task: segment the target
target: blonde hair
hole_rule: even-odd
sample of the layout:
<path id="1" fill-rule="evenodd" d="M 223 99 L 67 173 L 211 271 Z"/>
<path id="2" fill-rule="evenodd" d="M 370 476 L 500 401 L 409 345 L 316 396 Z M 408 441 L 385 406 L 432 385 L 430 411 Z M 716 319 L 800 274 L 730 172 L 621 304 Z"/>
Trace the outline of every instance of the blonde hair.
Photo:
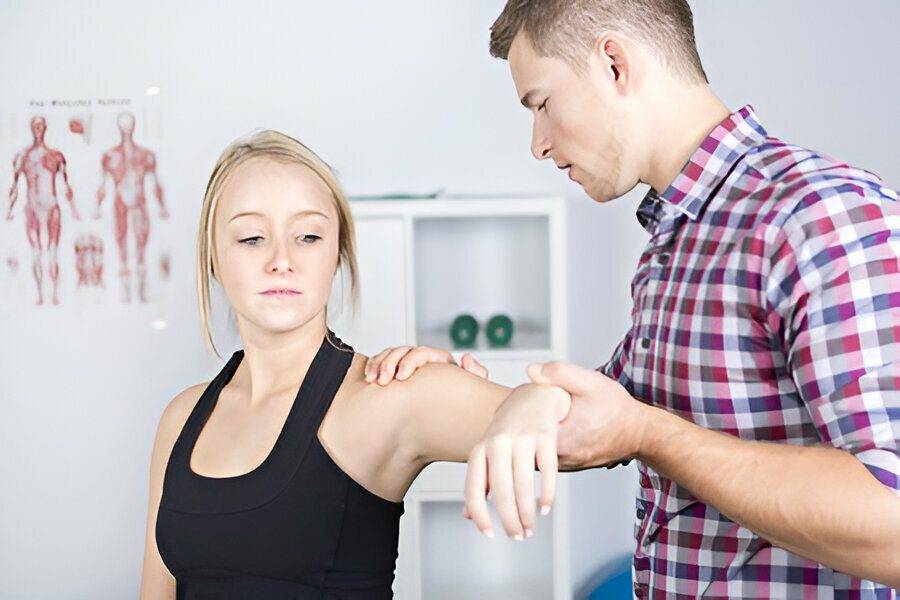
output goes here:
<path id="1" fill-rule="evenodd" d="M 358 270 L 355 252 L 354 223 L 347 198 L 331 168 L 315 153 L 296 139 L 274 130 L 261 130 L 234 141 L 222 152 L 215 165 L 205 191 L 200 217 L 197 246 L 197 287 L 201 327 L 206 344 L 221 359 L 213 341 L 210 323 L 211 300 L 210 295 L 210 276 L 215 277 L 213 261 L 214 244 L 213 235 L 213 224 L 221 192 L 228 178 L 239 165 L 252 158 L 263 157 L 305 166 L 314 172 L 330 189 L 339 220 L 339 268 L 349 271 L 353 308 L 358 304 Z"/>

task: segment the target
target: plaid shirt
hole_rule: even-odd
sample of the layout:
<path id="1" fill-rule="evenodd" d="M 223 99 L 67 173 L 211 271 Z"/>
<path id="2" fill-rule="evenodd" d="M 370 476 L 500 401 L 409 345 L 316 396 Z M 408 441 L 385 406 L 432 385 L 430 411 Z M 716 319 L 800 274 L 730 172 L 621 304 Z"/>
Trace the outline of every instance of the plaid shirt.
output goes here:
<path id="1" fill-rule="evenodd" d="M 703 427 L 742 438 L 795 445 L 829 444 L 853 453 L 883 485 L 898 491 L 898 431 L 900 424 L 900 207 L 896 192 L 883 186 L 878 176 L 769 136 L 749 104 L 722 121 L 702 143 L 670 186 L 660 195 L 651 189 L 638 208 L 638 220 L 651 235 L 632 282 L 632 326 L 601 371 L 620 382 L 634 397 L 672 412 Z M 842 598 L 895 597 L 895 590 L 836 571 L 775 546 L 695 498 L 687 490 L 639 462 L 640 488 L 636 504 L 634 578 L 636 596 Z"/>

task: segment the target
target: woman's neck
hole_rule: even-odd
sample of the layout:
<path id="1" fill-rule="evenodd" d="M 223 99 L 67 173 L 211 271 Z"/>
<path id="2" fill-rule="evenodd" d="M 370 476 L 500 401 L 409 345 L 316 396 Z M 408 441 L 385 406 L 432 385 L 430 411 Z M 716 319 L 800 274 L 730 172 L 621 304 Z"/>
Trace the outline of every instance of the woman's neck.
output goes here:
<path id="1" fill-rule="evenodd" d="M 326 327 L 323 319 L 316 319 L 293 331 L 282 333 L 263 332 L 253 326 L 238 326 L 243 344 L 244 356 L 234 375 L 229 383 L 245 389 L 248 405 L 254 405 L 289 389 L 294 389 L 305 376 L 326 335 Z"/>

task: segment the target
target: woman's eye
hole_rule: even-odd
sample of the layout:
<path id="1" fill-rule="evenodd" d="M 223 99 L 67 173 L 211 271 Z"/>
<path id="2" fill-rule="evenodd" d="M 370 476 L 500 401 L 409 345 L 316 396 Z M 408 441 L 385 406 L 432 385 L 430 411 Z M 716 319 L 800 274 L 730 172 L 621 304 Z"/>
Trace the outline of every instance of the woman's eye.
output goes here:
<path id="1" fill-rule="evenodd" d="M 307 234 L 303 236 L 300 236 L 303 241 L 307 243 L 313 243 L 318 240 L 322 238 L 319 236 L 312 234 Z"/>
<path id="2" fill-rule="evenodd" d="M 264 239 L 260 236 L 255 236 L 253 237 L 247 238 L 239 240 L 239 244 L 240 243 L 252 246 L 258 245 L 254 242 L 257 240 L 261 240 Z"/>
<path id="3" fill-rule="evenodd" d="M 538 107 L 538 110 L 541 110 L 546 108 L 547 100 L 543 100 L 545 101 Z"/>

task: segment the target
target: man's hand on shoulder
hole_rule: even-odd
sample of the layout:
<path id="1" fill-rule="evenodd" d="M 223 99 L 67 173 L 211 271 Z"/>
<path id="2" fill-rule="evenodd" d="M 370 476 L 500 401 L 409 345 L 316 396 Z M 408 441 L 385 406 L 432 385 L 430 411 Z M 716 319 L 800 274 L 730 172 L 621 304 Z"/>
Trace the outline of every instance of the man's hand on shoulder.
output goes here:
<path id="1" fill-rule="evenodd" d="M 401 380 L 407 379 L 418 369 L 427 363 L 442 363 L 457 364 L 452 354 L 447 350 L 422 346 L 400 346 L 388 348 L 368 359 L 365 368 L 366 381 L 384 386 L 394 379 Z M 467 371 L 483 378 L 488 379 L 488 370 L 470 354 L 466 353 L 461 358 L 459 365 Z"/>

